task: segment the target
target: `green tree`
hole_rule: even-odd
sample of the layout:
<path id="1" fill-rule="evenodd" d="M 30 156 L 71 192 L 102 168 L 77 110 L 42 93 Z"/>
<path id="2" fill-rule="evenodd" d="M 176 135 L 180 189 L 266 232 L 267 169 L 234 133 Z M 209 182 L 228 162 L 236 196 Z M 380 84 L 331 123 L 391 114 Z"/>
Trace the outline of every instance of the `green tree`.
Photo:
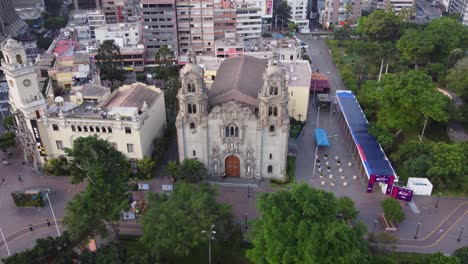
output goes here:
<path id="1" fill-rule="evenodd" d="M 106 40 L 102 43 L 101 43 L 98 49 L 96 57 L 97 65 L 100 70 L 101 77 L 108 80 L 112 82 L 112 86 L 114 86 L 114 81 L 118 80 L 122 83 L 125 77 L 124 69 L 121 69 L 122 63 L 122 57 L 120 52 L 120 48 L 114 42 L 114 40 Z"/>
<path id="2" fill-rule="evenodd" d="M 387 198 L 381 201 L 381 205 L 387 220 L 398 223 L 402 222 L 405 218 L 405 215 L 402 209 L 399 201 L 393 198 Z"/>
<path id="3" fill-rule="evenodd" d="M 4 152 L 5 151 L 10 147 L 14 146 L 16 142 L 15 137 L 16 136 L 14 132 L 10 131 L 8 131 L 0 135 L 0 150 L 1 148 Z"/>
<path id="4" fill-rule="evenodd" d="M 422 156 L 418 156 L 412 157 L 405 161 L 403 164 L 405 168 L 408 172 L 411 177 L 427 177 L 427 172 L 430 167 L 429 163 L 431 160 L 429 156 L 425 155 L 420 155 Z"/>
<path id="5" fill-rule="evenodd" d="M 427 171 L 427 175 L 433 184 L 439 187 L 447 187 L 451 189 L 462 189 L 468 185 L 468 179 L 466 176 L 468 172 L 468 166 L 466 162 L 468 159 L 467 153 L 461 143 L 451 144 L 440 142 L 433 145 L 432 159 L 429 170 Z"/>
<path id="6" fill-rule="evenodd" d="M 338 212 L 341 213 L 344 219 L 353 220 L 357 217 L 359 213 L 360 212 L 356 210 L 354 203 L 351 198 L 347 197 L 348 196 L 345 196 L 337 198 L 336 203 L 337 201 Z"/>
<path id="7" fill-rule="evenodd" d="M 179 177 L 179 165 L 177 161 L 171 160 L 173 161 L 169 161 L 167 165 L 167 170 L 170 175 L 173 179 L 175 179 Z"/>
<path id="8" fill-rule="evenodd" d="M 179 179 L 192 183 L 198 183 L 204 180 L 207 176 L 207 171 L 203 163 L 196 159 L 185 159 L 180 165 L 178 171 L 178 173 Z"/>
<path id="9" fill-rule="evenodd" d="M 181 182 L 175 184 L 174 190 L 170 195 L 151 193 L 149 196 L 149 206 L 142 219 L 143 231 L 143 235 L 141 238 L 142 245 L 147 251 L 151 255 L 156 258 L 188 256 L 192 253 L 194 249 L 207 244 L 207 234 L 202 233 L 202 230 L 210 230 L 211 225 L 215 225 L 214 230 L 216 231 L 214 243 L 219 246 L 230 248 L 237 246 L 240 241 L 240 231 L 238 226 L 234 225 L 233 221 L 233 217 L 230 206 L 226 204 L 221 204 L 216 201 L 217 192 L 207 185 L 194 185 Z"/>
<path id="10" fill-rule="evenodd" d="M 333 37 L 335 40 L 339 40 L 341 41 L 350 39 L 352 31 L 352 29 L 350 25 L 349 24 L 345 24 L 343 27 L 337 28 L 333 31 Z"/>
<path id="11" fill-rule="evenodd" d="M 392 11 L 376 10 L 366 17 L 361 17 L 357 27 L 356 28 L 356 32 L 360 34 L 367 39 L 371 41 L 383 42 L 396 40 L 398 37 L 401 18 L 399 17 Z"/>
<path id="12" fill-rule="evenodd" d="M 61 236 L 55 238 L 50 236 L 43 238 L 38 239 L 35 246 L 22 252 L 14 254 L 10 257 L 2 259 L 3 263 L 8 264 L 18 264 L 41 263 L 73 263 L 77 256 L 77 255 L 73 249 L 76 244 L 71 238 L 71 237 L 67 231 L 64 231 Z"/>
<path id="13" fill-rule="evenodd" d="M 177 98 L 178 90 L 180 89 L 181 85 L 180 81 L 178 77 L 170 77 L 168 81 L 165 82 L 165 89 L 164 93 L 167 113 L 168 118 L 174 120 L 178 112 L 178 102 Z"/>
<path id="14" fill-rule="evenodd" d="M 440 252 L 429 255 L 430 256 L 426 257 L 424 263 L 431 264 L 462 264 L 461 260 L 458 257 L 454 256 L 446 256 Z"/>
<path id="15" fill-rule="evenodd" d="M 464 57 L 464 53 L 462 49 L 458 48 L 454 49 L 455 50 L 450 51 L 447 64 L 448 64 L 449 67 L 451 67 L 455 66 L 460 59 Z"/>
<path id="16" fill-rule="evenodd" d="M 66 26 L 67 22 L 67 20 L 63 17 L 48 17 L 43 23 L 43 27 L 48 30 L 58 30 Z"/>
<path id="17" fill-rule="evenodd" d="M 468 246 L 467 246 L 460 248 L 454 251 L 453 256 L 459 257 L 458 258 L 462 261 L 460 262 L 464 264 L 468 263 Z"/>
<path id="18" fill-rule="evenodd" d="M 117 222 L 120 218 L 121 212 L 128 208 L 128 193 L 129 167 L 126 159 L 124 155 L 113 147 L 106 141 L 93 136 L 79 138 L 74 141 L 72 149 L 66 149 L 66 153 L 70 158 L 70 163 L 72 178 L 72 183 L 79 183 L 87 178 L 88 182 L 85 191 L 76 196 L 67 206 L 65 212 L 64 222 L 73 237 L 85 237 L 94 234 L 105 234 L 104 227 L 110 227 L 114 234 L 114 238 L 117 239 Z"/>
<path id="19" fill-rule="evenodd" d="M 288 25 L 288 29 L 292 32 L 296 32 L 298 27 L 297 24 L 296 24 L 292 22 L 293 23 L 289 23 Z"/>
<path id="20" fill-rule="evenodd" d="M 166 46 L 162 45 L 158 50 L 158 51 L 155 56 L 155 60 L 161 64 L 166 64 L 164 65 L 170 64 L 174 61 L 175 57 L 173 52 Z"/>
<path id="21" fill-rule="evenodd" d="M 5 117 L 2 122 L 3 127 L 8 131 L 13 128 L 15 124 L 14 123 L 14 118 L 11 114 L 10 116 Z"/>
<path id="22" fill-rule="evenodd" d="M 460 67 L 456 67 L 451 69 L 448 73 L 445 78 L 446 87 L 451 91 L 452 91 L 463 98 L 464 100 L 468 100 L 468 69 L 464 69 Z"/>
<path id="23" fill-rule="evenodd" d="M 411 61 L 415 66 L 415 68 L 418 68 L 418 65 L 423 65 L 428 63 L 431 59 L 431 57 L 435 49 L 435 44 L 433 41 L 433 37 L 429 35 L 425 32 L 417 29 L 408 29 L 398 41 L 397 46 L 402 55 L 402 58 Z"/>
<path id="24" fill-rule="evenodd" d="M 67 159 L 64 157 L 61 157 L 57 158 L 49 158 L 45 164 L 44 167 L 44 171 L 47 173 L 58 176 L 67 176 L 70 174 L 70 170 Z"/>
<path id="25" fill-rule="evenodd" d="M 377 123 L 371 123 L 369 129 L 369 134 L 373 135 L 374 136 L 385 151 L 388 151 L 392 149 L 394 142 L 394 135 L 386 129 Z"/>
<path id="26" fill-rule="evenodd" d="M 276 29 L 277 25 L 276 23 L 281 26 L 282 25 L 287 25 L 289 21 L 290 17 L 290 12 L 291 8 L 286 0 L 273 0 L 273 22 L 274 24 Z"/>
<path id="27" fill-rule="evenodd" d="M 148 157 L 144 157 L 143 159 L 137 161 L 138 171 L 144 175 L 147 179 L 151 179 L 153 175 L 153 169 L 155 168 L 156 164 L 156 162 L 152 160 L 152 159 Z"/>
<path id="28" fill-rule="evenodd" d="M 432 145 L 430 145 L 420 141 L 413 140 L 401 145 L 397 154 L 393 159 L 397 162 L 403 162 L 412 158 L 422 156 L 430 156 L 432 152 Z"/>
<path id="29" fill-rule="evenodd" d="M 44 49 L 47 50 L 50 46 L 52 44 L 53 40 L 51 37 L 40 37 L 37 41 L 36 43 L 38 48 Z"/>
<path id="30" fill-rule="evenodd" d="M 86 250 L 80 254 L 79 259 L 81 264 L 92 264 L 103 263 L 122 264 L 126 263 L 126 255 L 125 249 L 119 247 L 119 245 L 114 243 L 110 243 L 99 248 L 94 252 Z"/>
<path id="31" fill-rule="evenodd" d="M 344 221 L 337 219 L 338 209 L 336 198 L 329 192 L 312 188 L 305 184 L 294 185 L 290 191 L 282 191 L 261 194 L 257 201 L 257 206 L 261 216 L 260 218 L 252 222 L 250 235 L 252 239 L 253 248 L 248 250 L 246 254 L 250 261 L 255 263 L 364 263 L 367 258 L 367 249 L 362 237 L 360 229 L 351 228 Z"/>

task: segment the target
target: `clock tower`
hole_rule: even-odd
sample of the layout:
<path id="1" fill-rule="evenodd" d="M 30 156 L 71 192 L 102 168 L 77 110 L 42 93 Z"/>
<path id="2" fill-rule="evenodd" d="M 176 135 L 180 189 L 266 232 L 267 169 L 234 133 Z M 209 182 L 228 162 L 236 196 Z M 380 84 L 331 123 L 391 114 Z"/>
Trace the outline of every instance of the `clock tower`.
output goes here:
<path id="1" fill-rule="evenodd" d="M 23 148 L 25 160 L 30 161 L 36 166 L 38 161 L 39 156 L 46 156 L 39 153 L 43 149 L 40 140 L 39 130 L 37 126 L 42 114 L 46 112 L 46 101 L 42 93 L 38 83 L 34 62 L 27 60 L 26 52 L 24 46 L 14 39 L 8 39 L 2 43 L 0 48 L 3 53 L 3 57 L 1 61 L 1 69 L 4 73 L 9 87 L 9 100 L 11 111 L 15 118 L 17 129 L 17 135 Z"/>

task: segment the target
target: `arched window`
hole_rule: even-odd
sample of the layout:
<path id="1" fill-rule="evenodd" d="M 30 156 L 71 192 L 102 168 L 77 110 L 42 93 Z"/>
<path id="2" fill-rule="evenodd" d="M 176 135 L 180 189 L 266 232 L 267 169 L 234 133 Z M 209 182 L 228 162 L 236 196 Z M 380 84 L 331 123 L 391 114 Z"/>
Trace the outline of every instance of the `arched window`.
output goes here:
<path id="1" fill-rule="evenodd" d="M 235 127 L 235 137 L 239 137 L 239 128 L 237 127 Z"/>
<path id="2" fill-rule="evenodd" d="M 277 86 L 274 86 L 270 87 L 270 95 L 278 95 L 278 88 Z"/>
<path id="3" fill-rule="evenodd" d="M 188 113 L 193 114 L 197 113 L 196 112 L 196 105 L 191 103 L 189 103 L 187 109 L 188 107 Z"/>
<path id="4" fill-rule="evenodd" d="M 268 114 L 270 116 L 278 116 L 278 107 L 269 107 Z"/>
<path id="5" fill-rule="evenodd" d="M 281 60 L 284 60 L 285 59 L 285 55 L 281 55 Z"/>
<path id="6" fill-rule="evenodd" d="M 187 91 L 190 93 L 194 93 L 195 91 L 195 84 L 191 83 L 187 84 Z"/>
<path id="7" fill-rule="evenodd" d="M 75 125 L 72 125 L 71 128 L 73 132 L 77 130 L 76 129 Z"/>
<path id="8" fill-rule="evenodd" d="M 78 132 L 82 132 L 82 127 L 81 126 L 77 126 L 77 128 Z"/>
<path id="9" fill-rule="evenodd" d="M 22 64 L 23 63 L 22 60 L 21 55 L 17 54 L 16 56 L 16 60 L 18 64 Z"/>
<path id="10" fill-rule="evenodd" d="M 88 132 L 88 127 L 86 126 L 83 127 L 84 132 Z"/>
<path id="11" fill-rule="evenodd" d="M 237 137 L 235 138 L 239 137 L 239 128 L 236 126 L 229 126 L 225 128 L 225 137 L 234 137 L 232 138 Z"/>
<path id="12" fill-rule="evenodd" d="M 89 128 L 90 132 L 94 132 L 94 127 L 90 126 Z"/>
<path id="13" fill-rule="evenodd" d="M 269 128 L 270 133 L 271 132 L 274 132 L 275 130 L 275 126 L 273 125 L 272 124 Z"/>
<path id="14" fill-rule="evenodd" d="M 112 133 L 112 128 L 111 127 L 107 127 L 109 128 L 107 129 L 108 133 Z"/>
<path id="15" fill-rule="evenodd" d="M 229 127 L 226 127 L 225 130 L 225 137 L 229 137 Z"/>
<path id="16" fill-rule="evenodd" d="M 103 128 L 101 129 L 103 133 L 107 133 L 106 128 L 105 127 L 101 127 Z"/>
<path id="17" fill-rule="evenodd" d="M 195 129 L 196 125 L 195 127 L 195 123 L 191 122 L 193 123 L 190 123 L 190 129 Z"/>
<path id="18" fill-rule="evenodd" d="M 100 128 L 98 127 L 95 128 L 96 132 L 100 132 Z"/>
<path id="19" fill-rule="evenodd" d="M 269 165 L 267 169 L 268 173 L 272 173 L 273 172 L 273 168 L 272 165 Z"/>

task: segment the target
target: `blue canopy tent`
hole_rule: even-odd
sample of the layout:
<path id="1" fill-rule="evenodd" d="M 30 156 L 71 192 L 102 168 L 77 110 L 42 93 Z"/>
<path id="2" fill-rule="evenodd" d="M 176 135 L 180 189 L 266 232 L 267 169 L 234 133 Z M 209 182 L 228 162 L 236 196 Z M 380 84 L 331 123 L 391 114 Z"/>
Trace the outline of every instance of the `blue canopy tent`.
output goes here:
<path id="1" fill-rule="evenodd" d="M 317 146 L 322 147 L 328 147 L 330 146 L 327 135 L 325 130 L 321 128 L 316 128 L 314 131 L 317 144 Z"/>

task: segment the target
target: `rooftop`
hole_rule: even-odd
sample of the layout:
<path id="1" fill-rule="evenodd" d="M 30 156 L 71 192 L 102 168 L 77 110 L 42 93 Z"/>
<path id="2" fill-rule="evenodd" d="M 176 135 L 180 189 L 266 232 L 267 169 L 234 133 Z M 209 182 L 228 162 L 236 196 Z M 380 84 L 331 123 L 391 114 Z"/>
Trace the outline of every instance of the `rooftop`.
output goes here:
<path id="1" fill-rule="evenodd" d="M 288 76 L 288 87 L 309 87 L 311 82 L 310 77 L 311 70 L 309 62 L 305 60 L 298 60 L 294 61 L 280 61 L 286 71 Z"/>

